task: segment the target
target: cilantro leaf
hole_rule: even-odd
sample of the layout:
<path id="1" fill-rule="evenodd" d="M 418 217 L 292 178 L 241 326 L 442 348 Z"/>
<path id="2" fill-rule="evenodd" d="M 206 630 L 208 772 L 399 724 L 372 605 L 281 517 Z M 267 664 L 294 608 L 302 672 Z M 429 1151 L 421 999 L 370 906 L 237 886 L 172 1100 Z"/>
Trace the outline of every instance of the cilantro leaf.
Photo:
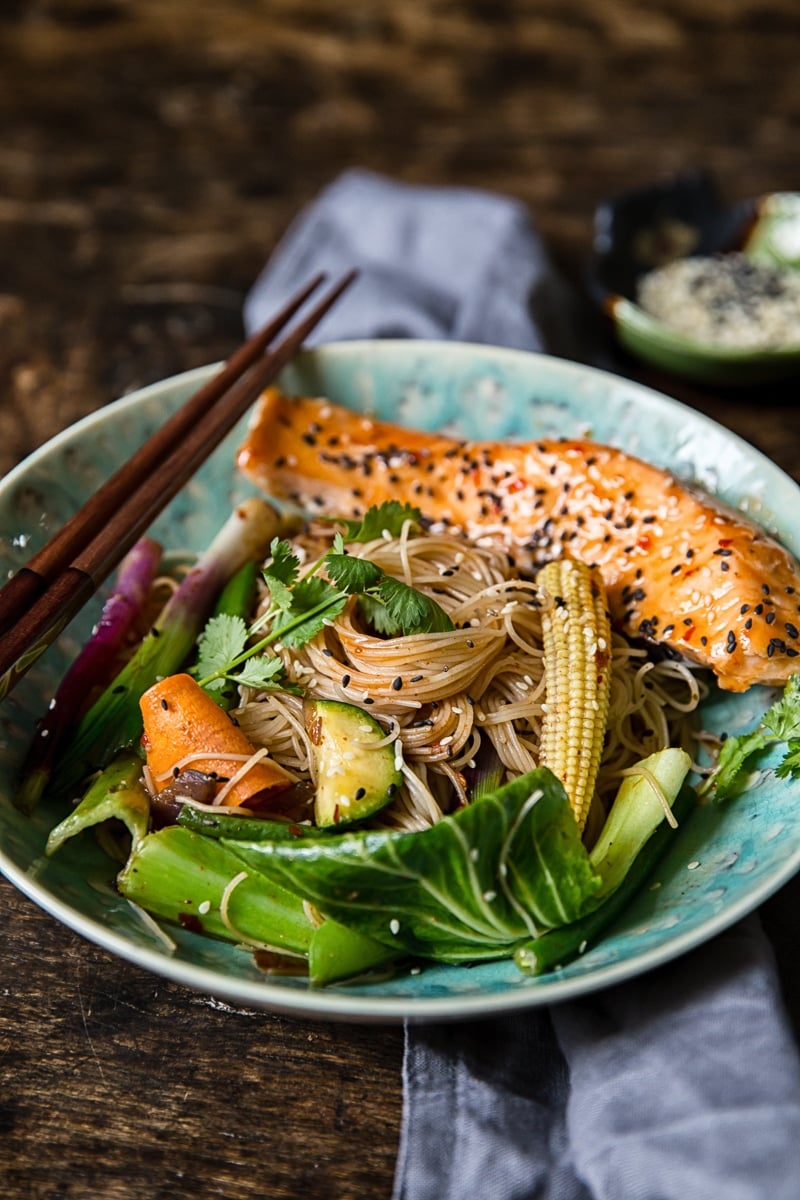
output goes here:
<path id="1" fill-rule="evenodd" d="M 759 724 L 755 729 L 740 735 L 728 737 L 721 747 L 717 763 L 699 790 L 702 795 L 713 791 L 717 799 L 725 799 L 735 795 L 746 786 L 746 777 L 743 773 L 759 754 L 781 743 L 785 743 L 787 747 L 783 760 L 776 768 L 776 774 L 781 778 L 800 776 L 800 672 L 788 679 L 782 696 L 765 712 Z"/>
<path id="2" fill-rule="evenodd" d="M 283 539 L 273 538 L 270 548 L 271 560 L 264 571 L 264 575 L 267 580 L 274 579 L 289 587 L 293 586 L 299 576 L 300 562 L 293 550 L 290 541 Z"/>
<path id="3" fill-rule="evenodd" d="M 318 576 L 309 576 L 297 582 L 292 591 L 292 607 L 278 614 L 272 622 L 270 640 L 280 640 L 284 646 L 296 647 L 304 644 L 312 638 L 323 628 L 325 621 L 335 618 L 343 609 L 347 599 L 346 595 Z"/>
<path id="4" fill-rule="evenodd" d="M 451 619 L 436 601 L 401 581 L 384 575 L 378 587 L 366 596 L 359 596 L 359 603 L 366 616 L 371 620 L 377 631 L 392 636 L 398 633 L 405 635 L 435 632 L 447 632 L 455 629 Z"/>
<path id="5" fill-rule="evenodd" d="M 248 635 L 248 630 L 244 620 L 239 615 L 219 614 L 209 619 L 199 640 L 197 662 L 189 672 L 196 678 L 202 680 L 209 676 L 224 673 L 229 663 L 244 652 Z"/>
<path id="6" fill-rule="evenodd" d="M 800 777 L 800 739 L 797 740 L 793 739 L 788 742 L 788 750 L 781 763 L 776 770 L 776 775 L 780 778 L 795 778 Z"/>
<path id="7" fill-rule="evenodd" d="M 246 660 L 236 672 L 229 675 L 230 678 L 243 685 L 261 690 L 271 689 L 284 684 L 283 677 L 284 667 L 282 659 L 276 655 L 257 655 Z"/>
<path id="8" fill-rule="evenodd" d="M 381 568 L 369 560 L 344 553 L 329 552 L 325 557 L 324 564 L 327 572 L 339 589 L 349 594 L 364 592 L 379 585 L 385 576 Z"/>
<path id="9" fill-rule="evenodd" d="M 358 607 L 364 619 L 375 631 L 379 635 L 387 637 L 396 637 L 403 632 L 401 627 L 388 611 L 386 606 L 380 598 L 373 594 L 363 593 L 358 596 Z"/>
<path id="10" fill-rule="evenodd" d="M 778 740 L 787 741 L 800 738 L 800 672 L 789 679 L 783 695 L 764 715 L 762 722 L 774 735 Z"/>
<path id="11" fill-rule="evenodd" d="M 414 506 L 391 500 L 368 509 L 360 521 L 348 520 L 344 522 L 345 528 L 343 538 L 344 542 L 367 542 L 381 538 L 386 530 L 393 537 L 400 536 L 404 523 L 409 519 L 417 528 L 421 521 L 421 511 Z"/>

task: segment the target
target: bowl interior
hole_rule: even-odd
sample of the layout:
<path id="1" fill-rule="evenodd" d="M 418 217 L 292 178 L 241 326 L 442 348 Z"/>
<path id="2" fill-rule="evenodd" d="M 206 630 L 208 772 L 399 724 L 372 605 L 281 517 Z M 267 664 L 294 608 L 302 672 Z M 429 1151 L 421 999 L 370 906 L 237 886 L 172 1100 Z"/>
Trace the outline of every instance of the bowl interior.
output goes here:
<path id="1" fill-rule="evenodd" d="M 430 967 L 417 974 L 401 971 L 389 978 L 313 992 L 301 979 L 266 977 L 245 951 L 180 930 L 169 930 L 178 947 L 171 953 L 113 888 L 114 866 L 88 834 L 72 841 L 51 860 L 42 855 L 48 831 L 63 814 L 46 801 L 30 819 L 14 807 L 15 780 L 30 734 L 60 675 L 88 633 L 99 609 L 99 597 L 67 630 L 0 708 L 0 868 L 19 888 L 60 921 L 117 954 L 158 973 L 242 1004 L 354 1020 L 458 1018 L 548 1002 L 612 983 L 667 960 L 724 928 L 776 890 L 800 865 L 799 785 L 778 781 L 766 767 L 751 790 L 725 808 L 705 807 L 692 814 L 657 878 L 661 886 L 642 894 L 601 944 L 564 969 L 536 980 L 523 978 L 508 961 L 474 968 Z M 535 438 L 550 435 L 580 435 L 620 445 L 744 507 L 798 553 L 800 532 L 792 519 L 800 497 L 796 485 L 746 443 L 695 412 L 631 382 L 561 360 L 486 347 L 413 342 L 351 343 L 322 347 L 301 356 L 282 375 L 286 389 L 327 395 L 338 402 L 416 427 L 448 430 L 472 438 Z M 63 433 L 21 465 L 0 486 L 0 564 L 4 572 L 19 566 L 96 487 L 109 471 L 208 376 L 210 367 L 169 380 L 124 398 Z M 233 433 L 159 519 L 153 531 L 168 549 L 202 550 L 227 516 L 232 505 L 253 489 L 236 475 L 233 464 L 243 427 Z M 736 697 L 714 693 L 703 709 L 705 727 L 732 732 L 752 725 L 773 697 L 762 688 Z"/>

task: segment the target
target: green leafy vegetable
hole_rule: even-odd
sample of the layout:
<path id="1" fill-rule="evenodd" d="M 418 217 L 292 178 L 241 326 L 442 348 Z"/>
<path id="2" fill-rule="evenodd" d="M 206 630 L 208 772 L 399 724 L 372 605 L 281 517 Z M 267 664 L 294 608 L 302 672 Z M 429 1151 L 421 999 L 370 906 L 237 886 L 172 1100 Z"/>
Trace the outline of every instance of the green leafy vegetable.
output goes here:
<path id="1" fill-rule="evenodd" d="M 217 616 L 209 621 L 199 643 L 199 658 L 191 673 L 211 694 L 220 694 L 230 681 L 261 689 L 287 689 L 288 684 L 282 667 L 269 665 L 279 659 L 262 652 L 277 641 L 288 648 L 305 645 L 342 611 L 350 595 L 357 595 L 363 612 L 379 634 L 390 636 L 453 630 L 453 624 L 439 604 L 415 589 L 386 575 L 375 562 L 346 553 L 346 542 L 363 542 L 382 537 L 385 532 L 397 537 L 408 520 L 419 524 L 418 509 L 392 501 L 368 510 L 361 522 L 346 521 L 346 535 L 336 532 L 332 549 L 301 578 L 301 563 L 288 540 L 274 538 L 270 546 L 271 558 L 262 575 L 269 590 L 269 608 L 249 626 Z M 270 632 L 253 642 L 253 637 L 267 626 Z M 324 568 L 329 578 L 320 577 L 319 571 Z"/>
<path id="2" fill-rule="evenodd" d="M 141 780 L 142 762 L 136 753 L 127 750 L 121 754 L 97 776 L 76 808 L 50 832 L 46 847 L 46 855 L 52 855 L 68 840 L 86 829 L 113 819 L 123 822 L 129 830 L 134 848 L 144 839 L 148 832 L 150 817 L 149 796 Z"/>
<path id="3" fill-rule="evenodd" d="M 299 576 L 300 562 L 288 540 L 275 538 L 271 544 L 270 551 L 271 560 L 269 565 L 264 571 L 264 576 L 271 589 L 272 603 L 279 604 L 272 592 L 273 587 L 278 591 L 278 585 L 282 585 L 289 590 L 296 582 Z"/>
<path id="4" fill-rule="evenodd" d="M 371 831 L 327 838 L 301 838 L 290 842 L 222 841 L 242 860 L 274 882 L 308 899 L 325 915 L 374 940 L 410 953 L 450 962 L 474 961 L 507 956 L 514 946 L 549 927 L 573 921 L 586 912 L 601 884 L 581 840 L 564 788 L 549 770 L 540 767 L 422 832 Z"/>
<path id="5" fill-rule="evenodd" d="M 313 986 L 323 986 L 362 975 L 369 970 L 388 965 L 404 954 L 398 947 L 389 947 L 329 919 L 316 928 L 312 936 L 308 954 L 309 983 Z"/>
<path id="6" fill-rule="evenodd" d="M 325 565 L 328 574 L 342 591 L 351 594 L 367 591 L 380 585 L 384 575 L 381 569 L 368 559 L 350 555 L 342 551 L 333 550 L 325 556 Z"/>
<path id="7" fill-rule="evenodd" d="M 795 673 L 786 683 L 783 694 L 764 714 L 758 726 L 748 733 L 728 737 L 721 746 L 718 761 L 700 789 L 701 796 L 712 792 L 719 801 L 735 795 L 746 786 L 748 770 L 757 756 L 774 747 L 783 744 L 786 748 L 783 758 L 776 768 L 776 775 L 781 778 L 795 778 L 800 776 L 800 673 Z"/>
<path id="8" fill-rule="evenodd" d="M 696 794 L 690 786 L 684 784 L 672 806 L 679 828 L 673 828 L 663 821 L 639 851 L 619 886 L 595 909 L 572 923 L 550 930 L 517 948 L 514 953 L 515 962 L 523 973 L 537 976 L 560 968 L 595 944 L 616 918 L 623 913 L 645 883 L 653 878 L 653 874 L 673 844 L 684 821 L 689 815 L 696 801 Z"/>
<path id="9" fill-rule="evenodd" d="M 390 500 L 368 509 L 361 520 L 345 520 L 344 541 L 364 543 L 382 538 L 386 532 L 393 537 L 400 537 L 405 521 L 410 521 L 415 528 L 419 528 L 421 521 L 421 511 L 413 506 Z"/>
<path id="10" fill-rule="evenodd" d="M 390 576 L 384 576 L 376 589 L 359 596 L 359 606 L 378 632 L 390 636 L 452 631 L 454 627 L 452 621 L 439 604 L 421 592 Z"/>
<path id="11" fill-rule="evenodd" d="M 279 613 L 272 623 L 272 637 L 291 647 L 301 646 L 312 639 L 323 628 L 325 621 L 334 619 L 342 610 L 347 597 L 319 576 L 308 576 L 299 581 L 292 590 L 292 603 L 290 608 Z"/>
<path id="12" fill-rule="evenodd" d="M 280 689 L 286 690 L 288 686 L 282 660 L 276 656 L 252 654 L 247 651 L 248 629 L 242 617 L 218 614 L 208 621 L 198 643 L 198 659 L 191 672 L 208 692 L 217 698 L 231 682 L 263 690 Z"/>

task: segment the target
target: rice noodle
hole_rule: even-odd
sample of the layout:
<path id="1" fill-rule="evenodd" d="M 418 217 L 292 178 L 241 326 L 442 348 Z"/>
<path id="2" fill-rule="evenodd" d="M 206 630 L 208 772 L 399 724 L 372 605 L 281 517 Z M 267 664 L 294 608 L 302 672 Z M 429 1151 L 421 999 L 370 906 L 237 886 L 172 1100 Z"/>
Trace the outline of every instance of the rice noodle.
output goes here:
<path id="1" fill-rule="evenodd" d="M 403 786 L 378 823 L 406 829 L 424 828 L 467 800 L 466 774 L 482 750 L 492 747 L 509 778 L 537 766 L 544 697 L 543 641 L 537 585 L 517 572 L 505 553 L 494 544 L 478 545 L 441 532 L 413 535 L 408 525 L 399 537 L 349 545 L 349 553 L 373 560 L 387 573 L 435 599 L 457 627 L 453 631 L 388 638 L 376 636 L 363 620 L 355 599 L 311 641 L 299 649 L 281 650 L 289 677 L 313 697 L 358 705 L 388 728 L 384 744 L 396 740 L 402 756 Z M 689 743 L 686 718 L 702 699 L 702 687 L 690 664 L 655 660 L 614 633 L 611 650 L 612 675 L 608 731 L 597 787 L 600 801 L 606 805 L 619 786 L 620 773 L 659 748 Z M 313 780 L 309 739 L 302 720 L 302 698 L 288 693 L 242 691 L 242 704 L 234 713 L 246 735 L 301 778 Z M 299 536 L 295 548 L 310 570 L 329 546 L 331 535 L 314 528 Z"/>

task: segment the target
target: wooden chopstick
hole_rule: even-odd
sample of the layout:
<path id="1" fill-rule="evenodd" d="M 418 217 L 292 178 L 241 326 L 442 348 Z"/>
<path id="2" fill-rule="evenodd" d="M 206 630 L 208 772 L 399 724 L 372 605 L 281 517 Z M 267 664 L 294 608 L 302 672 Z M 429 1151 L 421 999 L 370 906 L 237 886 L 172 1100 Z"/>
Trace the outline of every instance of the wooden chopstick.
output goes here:
<path id="1" fill-rule="evenodd" d="M 325 276 L 318 274 L 289 301 L 273 318 L 242 345 L 216 374 L 160 427 L 94 494 L 65 524 L 0 590 L 0 634 L 4 634 L 22 617 L 33 602 L 105 525 L 109 516 L 131 493 L 220 398 L 236 379 L 263 354 L 266 348 L 321 283 Z"/>
<path id="2" fill-rule="evenodd" d="M 34 581 L 41 577 L 41 562 L 57 564 L 43 590 L 0 640 L 0 700 L 4 697 L 83 606 L 157 516 L 249 408 L 254 400 L 300 347 L 306 337 L 355 278 L 355 271 L 344 276 L 285 337 L 264 353 L 270 330 L 281 329 L 320 282 L 315 278 L 256 336 L 257 348 L 246 342 L 220 373 L 224 378 L 221 390 L 216 375 L 210 401 L 207 394 L 197 403 L 207 386 L 189 400 L 180 413 L 190 412 L 179 421 L 173 417 L 155 434 L 157 451 L 139 452 L 96 493 L 105 497 L 101 504 L 90 502 L 88 519 L 89 537 L 74 528 L 75 523 L 82 527 L 84 508 L 63 529 L 74 526 L 65 542 L 72 547 L 67 565 L 60 544 L 50 560 L 40 551 L 31 561 Z M 123 484 L 115 482 L 124 471 Z M 64 537 L 64 529 L 52 541 Z"/>

